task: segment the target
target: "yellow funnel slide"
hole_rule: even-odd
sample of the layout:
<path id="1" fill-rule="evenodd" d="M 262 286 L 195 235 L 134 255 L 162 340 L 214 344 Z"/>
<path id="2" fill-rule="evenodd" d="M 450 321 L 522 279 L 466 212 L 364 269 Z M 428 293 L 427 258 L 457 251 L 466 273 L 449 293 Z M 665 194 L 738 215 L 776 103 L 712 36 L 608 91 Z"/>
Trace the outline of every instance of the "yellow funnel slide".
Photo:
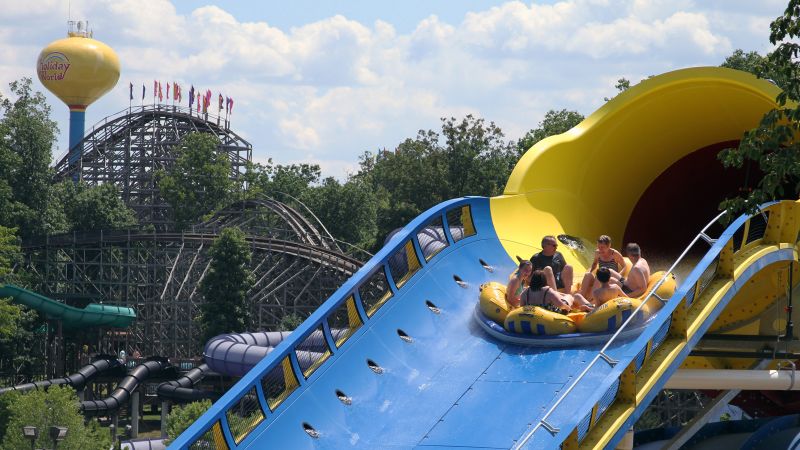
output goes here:
<path id="1" fill-rule="evenodd" d="M 743 133 L 757 125 L 763 114 L 774 107 L 779 88 L 767 81 L 733 69 L 708 67 L 678 70 L 648 79 L 620 94 L 566 133 L 545 139 L 527 151 L 513 170 L 502 196 L 491 198 L 492 221 L 509 256 L 526 258 L 539 249 L 542 236 L 563 234 L 582 238 L 590 251 L 599 234 L 609 234 L 618 248 L 625 241 L 638 241 L 645 251 L 662 243 L 674 251 L 683 248 L 702 226 L 717 213 L 717 204 L 745 181 L 740 172 L 725 173 L 715 155 L 723 148 L 737 145 Z M 590 263 L 590 254 L 564 250 L 565 257 L 580 270 Z"/>

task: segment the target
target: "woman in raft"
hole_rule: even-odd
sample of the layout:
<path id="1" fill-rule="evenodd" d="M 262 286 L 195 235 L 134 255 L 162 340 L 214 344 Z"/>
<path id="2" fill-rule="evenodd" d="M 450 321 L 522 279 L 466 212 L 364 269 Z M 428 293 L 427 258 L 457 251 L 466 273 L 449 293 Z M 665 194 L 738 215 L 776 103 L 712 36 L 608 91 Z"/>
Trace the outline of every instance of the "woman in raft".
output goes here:
<path id="1" fill-rule="evenodd" d="M 517 303 L 511 303 L 513 307 L 526 306 L 538 306 L 556 312 L 567 313 L 573 309 L 577 309 L 581 311 L 592 311 L 593 307 L 581 294 L 564 294 L 548 286 L 544 272 L 540 270 L 536 270 L 531 273 L 529 287 L 522 292 Z"/>
<path id="2" fill-rule="evenodd" d="M 520 262 L 518 269 L 512 279 L 508 283 L 506 291 L 506 301 L 512 304 L 519 304 L 520 300 L 520 296 L 524 290 L 529 284 L 529 278 L 533 270 L 531 261 L 527 260 L 524 260 Z"/>

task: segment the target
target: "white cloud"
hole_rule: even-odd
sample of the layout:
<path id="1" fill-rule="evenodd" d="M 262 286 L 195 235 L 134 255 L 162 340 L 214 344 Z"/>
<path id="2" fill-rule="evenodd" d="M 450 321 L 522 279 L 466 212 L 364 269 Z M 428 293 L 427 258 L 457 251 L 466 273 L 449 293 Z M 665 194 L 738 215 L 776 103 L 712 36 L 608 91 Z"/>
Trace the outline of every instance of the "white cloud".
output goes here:
<path id="1" fill-rule="evenodd" d="M 387 17 L 365 24 L 339 14 L 286 29 L 232 14 L 218 4 L 198 8 L 181 14 L 169 0 L 72 0 L 73 17 L 89 17 L 97 38 L 113 46 L 121 57 L 123 71 L 119 87 L 88 110 L 88 124 L 122 108 L 126 102 L 128 81 L 147 85 L 149 101 L 153 79 L 177 80 L 185 84 L 232 96 L 237 100 L 232 127 L 253 143 L 256 158 L 272 157 L 276 163 L 316 162 L 337 177 L 354 170 L 360 152 L 393 146 L 422 129 L 439 128 L 439 118 L 471 113 L 496 122 L 514 139 L 539 122 L 548 109 L 572 108 L 588 114 L 602 103 L 602 97 L 614 95 L 613 82 L 623 75 L 635 82 L 646 76 L 690 65 L 716 65 L 736 47 L 764 50 L 769 20 L 782 13 L 784 6 L 777 0 L 757 5 L 747 1 L 635 0 L 561 0 L 551 4 L 505 2 L 481 11 L 466 12 L 460 22 L 429 15 L 406 32 L 400 32 Z M 0 0 L 0 86 L 22 76 L 34 76 L 33 61 L 42 45 L 62 35 L 63 1 L 50 0 L 22 3 L 15 0 Z M 54 99 L 54 116 L 66 131 L 66 110 Z"/>

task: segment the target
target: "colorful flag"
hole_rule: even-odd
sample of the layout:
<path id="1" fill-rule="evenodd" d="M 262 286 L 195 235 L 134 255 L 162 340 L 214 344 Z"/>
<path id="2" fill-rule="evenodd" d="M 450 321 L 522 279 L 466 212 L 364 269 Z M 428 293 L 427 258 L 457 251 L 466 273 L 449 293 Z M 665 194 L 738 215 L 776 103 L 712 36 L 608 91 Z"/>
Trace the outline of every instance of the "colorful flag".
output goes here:
<path id="1" fill-rule="evenodd" d="M 169 81 L 166 85 L 166 99 L 169 100 L 170 96 L 170 85 Z"/>
<path id="2" fill-rule="evenodd" d="M 194 102 L 195 90 L 193 86 L 194 85 L 191 85 L 189 93 L 189 108 L 191 108 L 192 107 Z"/>
<path id="3" fill-rule="evenodd" d="M 230 100 L 230 104 L 229 113 L 233 114 L 232 113 L 232 112 L 234 105 L 234 101 L 232 97 Z"/>
<path id="4" fill-rule="evenodd" d="M 173 82 L 173 99 L 177 100 L 178 99 L 179 91 L 179 87 L 177 83 Z"/>
<path id="5" fill-rule="evenodd" d="M 130 82 L 130 86 L 129 99 L 132 100 L 133 100 L 133 86 L 132 82 Z"/>
<path id="6" fill-rule="evenodd" d="M 160 82 L 158 82 L 158 95 L 159 101 L 163 101 L 163 93 L 162 86 Z"/>
<path id="7" fill-rule="evenodd" d="M 158 82 L 156 81 L 154 81 L 154 88 L 153 92 L 154 94 L 154 98 L 157 94 L 158 90 Z"/>
<path id="8" fill-rule="evenodd" d="M 218 99 L 218 109 L 220 112 L 223 108 L 223 97 L 221 93 L 220 92 Z"/>
<path id="9" fill-rule="evenodd" d="M 142 86 L 142 101 L 144 100 L 146 93 L 146 89 L 144 83 Z"/>

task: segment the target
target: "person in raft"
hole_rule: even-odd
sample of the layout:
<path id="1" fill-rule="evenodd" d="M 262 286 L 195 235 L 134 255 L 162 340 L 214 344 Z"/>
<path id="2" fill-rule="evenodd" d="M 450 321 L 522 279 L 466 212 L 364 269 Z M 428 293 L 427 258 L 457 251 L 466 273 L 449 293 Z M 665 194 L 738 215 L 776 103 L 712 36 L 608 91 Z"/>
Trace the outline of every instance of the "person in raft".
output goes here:
<path id="1" fill-rule="evenodd" d="M 559 312 L 565 314 L 574 309 L 582 311 L 591 311 L 593 307 L 581 294 L 565 294 L 560 292 L 548 285 L 544 271 L 540 270 L 534 270 L 531 274 L 529 287 L 520 295 L 520 306 L 538 306 L 555 312 Z"/>
<path id="2" fill-rule="evenodd" d="M 529 279 L 533 270 L 531 262 L 527 260 L 521 261 L 514 277 L 509 282 L 506 289 L 506 301 L 510 304 L 518 306 L 520 301 L 520 295 L 529 284 Z"/>
<path id="3" fill-rule="evenodd" d="M 619 279 L 619 285 L 628 297 L 639 297 L 644 294 L 647 288 L 651 272 L 648 262 L 641 256 L 641 250 L 639 245 L 635 243 L 628 243 L 625 249 L 626 255 L 630 260 L 632 265 L 627 277 Z"/>
<path id="4" fill-rule="evenodd" d="M 567 264 L 562 254 L 557 251 L 558 244 L 556 238 L 551 235 L 547 235 L 541 240 L 542 251 L 533 255 L 530 259 L 534 270 L 539 270 L 543 271 L 546 278 L 547 284 L 551 289 L 560 291 L 565 293 L 569 293 L 572 287 L 573 279 L 573 267 Z"/>
<path id="5" fill-rule="evenodd" d="M 611 274 L 609 269 L 605 267 L 602 267 L 597 270 L 596 277 L 599 284 L 592 292 L 592 302 L 596 308 L 610 300 L 620 297 L 628 297 L 628 296 L 619 285 L 610 283 L 611 279 Z"/>
<path id="6" fill-rule="evenodd" d="M 620 272 L 625 266 L 625 262 L 621 253 L 610 246 L 612 242 L 610 237 L 606 235 L 601 235 L 597 240 L 597 246 L 595 252 L 595 257 L 590 269 L 584 275 L 581 285 L 580 294 L 587 298 L 591 298 L 596 279 L 594 273 L 597 268 L 608 268 L 610 275 L 612 284 L 622 284 L 618 281 L 622 278 Z"/>

